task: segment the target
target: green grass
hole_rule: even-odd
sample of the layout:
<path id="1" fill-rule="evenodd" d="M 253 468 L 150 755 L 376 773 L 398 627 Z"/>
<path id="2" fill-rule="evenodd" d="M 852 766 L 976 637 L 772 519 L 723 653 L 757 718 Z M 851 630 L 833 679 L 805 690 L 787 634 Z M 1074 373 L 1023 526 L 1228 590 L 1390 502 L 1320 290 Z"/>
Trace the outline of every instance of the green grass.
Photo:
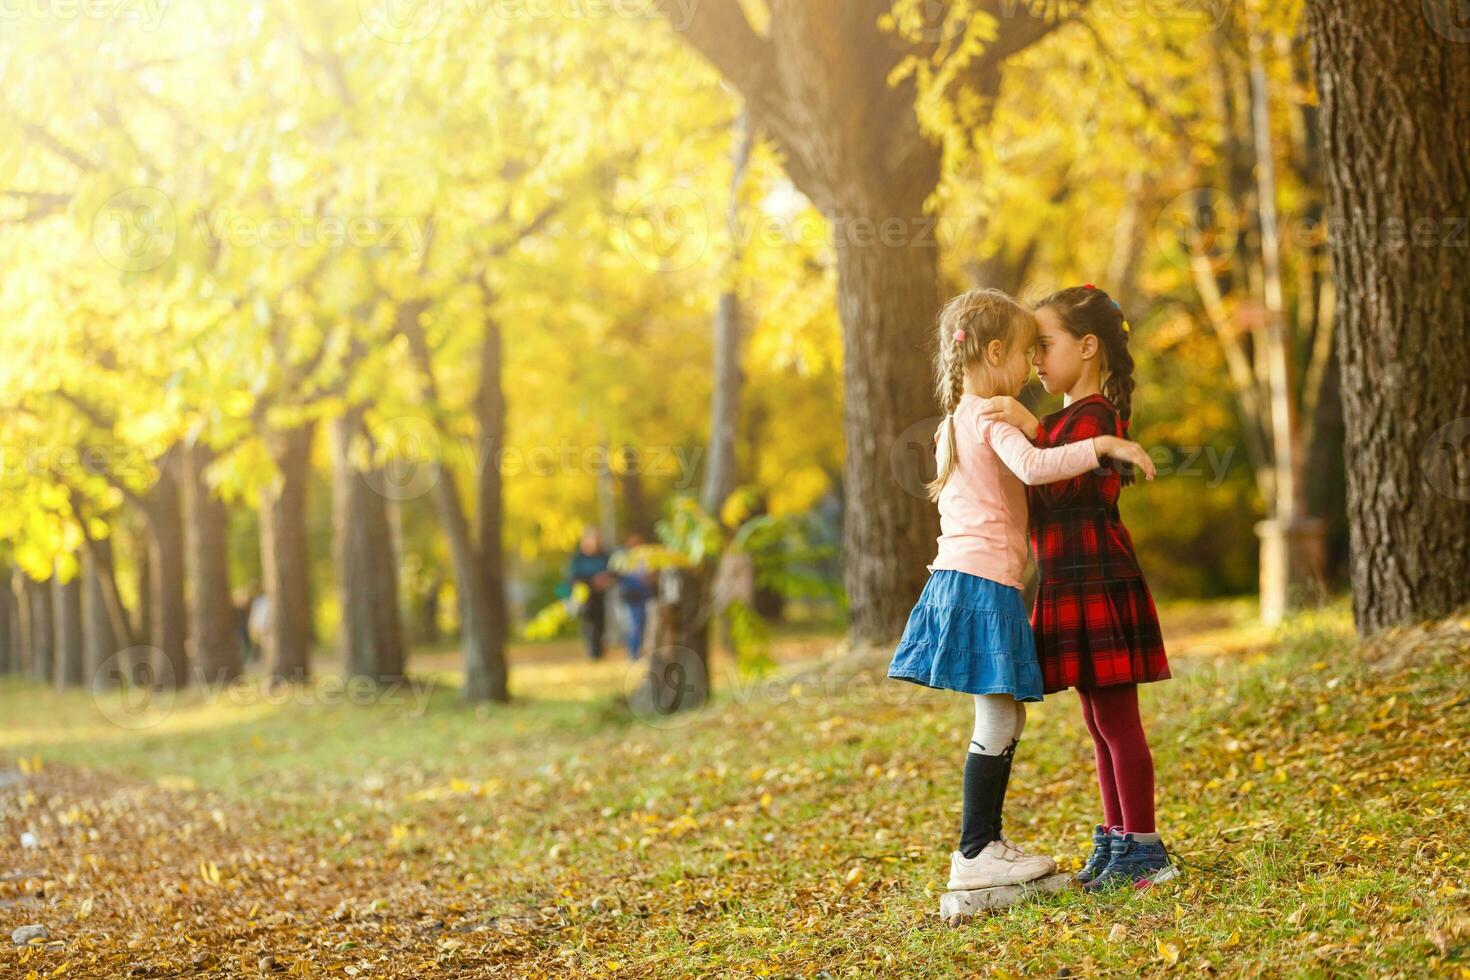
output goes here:
<path id="1" fill-rule="evenodd" d="M 367 961 L 374 976 L 413 975 L 420 962 L 520 976 L 908 976 L 1182 973 L 1193 974 L 1470 976 L 1470 773 L 1465 634 L 1431 643 L 1406 634 L 1399 658 L 1364 657 L 1342 604 L 1263 633 L 1236 610 L 1188 610 L 1200 626 L 1171 646 L 1176 679 L 1142 689 L 1157 766 L 1160 829 L 1185 868 L 1184 878 L 1146 894 L 1099 898 L 1070 893 L 1033 901 L 951 931 L 935 914 L 959 820 L 960 772 L 972 711 L 965 697 L 892 682 L 871 671 L 848 683 L 747 686 L 721 671 L 715 704 L 668 725 L 649 725 L 616 708 L 612 696 L 628 675 L 623 665 L 574 663 L 524 668 L 520 688 L 531 693 L 511 706 L 465 707 L 444 674 L 421 705 L 208 704 L 191 695 L 144 731 L 111 726 L 86 695 L 55 693 L 12 681 L 0 688 L 0 760 L 41 758 L 40 785 L 57 778 L 48 812 L 151 783 L 140 804 L 229 812 L 230 834 L 177 857 L 183 874 L 216 851 L 227 883 L 209 892 L 220 920 L 257 923 L 277 891 L 255 878 L 248 855 L 275 846 L 329 868 L 331 900 L 296 888 L 293 903 L 362 905 L 386 896 L 398 946 L 352 917 L 313 925 L 333 943 L 309 942 L 303 921 L 277 926 L 269 937 L 281 960 L 312 975 Z M 1008 802 L 1009 835 L 1075 868 L 1097 809 L 1089 744 L 1072 695 L 1058 695 L 1031 711 Z M 171 950 L 137 913 L 108 909 L 117 936 L 132 930 Z M 464 941 L 457 947 L 415 925 L 429 918 Z"/>

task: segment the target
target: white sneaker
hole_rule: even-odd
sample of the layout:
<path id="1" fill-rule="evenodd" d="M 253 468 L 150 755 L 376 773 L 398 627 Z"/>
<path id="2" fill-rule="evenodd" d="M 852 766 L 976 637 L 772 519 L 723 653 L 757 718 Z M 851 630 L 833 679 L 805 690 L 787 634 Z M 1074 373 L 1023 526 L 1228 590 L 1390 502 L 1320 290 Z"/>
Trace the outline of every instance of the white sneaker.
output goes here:
<path id="1" fill-rule="evenodd" d="M 991 842 L 973 858 L 967 858 L 959 851 L 952 852 L 951 871 L 947 886 L 950 891 L 972 890 L 1025 883 L 1053 873 L 1056 869 L 1055 862 L 1049 857 L 1027 854 L 1001 840 Z"/>

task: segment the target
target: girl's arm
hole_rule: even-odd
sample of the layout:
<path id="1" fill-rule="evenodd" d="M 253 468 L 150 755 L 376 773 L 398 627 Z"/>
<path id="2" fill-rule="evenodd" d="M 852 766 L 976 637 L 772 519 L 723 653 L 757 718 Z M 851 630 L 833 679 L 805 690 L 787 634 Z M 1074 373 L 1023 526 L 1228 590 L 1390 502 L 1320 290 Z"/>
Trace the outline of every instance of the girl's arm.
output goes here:
<path id="1" fill-rule="evenodd" d="M 979 405 L 980 417 L 993 420 L 1007 422 L 1015 426 L 1034 442 L 1042 431 L 1038 419 L 1024 404 L 1012 396 L 1001 395 L 983 399 Z"/>
<path id="2" fill-rule="evenodd" d="M 981 423 L 988 428 L 990 444 L 1007 467 L 1030 487 L 1080 476 L 1099 467 L 1099 456 L 1107 456 L 1133 463 L 1143 471 L 1147 479 L 1152 480 L 1155 474 L 1154 463 L 1140 444 L 1109 435 L 1102 435 L 1061 446 L 1043 449 L 1033 446 L 1018 429 L 1006 423 Z"/>
<path id="3" fill-rule="evenodd" d="M 1099 467 L 1098 450 L 1091 439 L 1060 447 L 1044 449 L 1033 446 L 1019 429 L 1006 422 L 992 421 L 980 423 L 986 431 L 982 433 L 1003 463 L 1029 487 L 1080 476 Z"/>

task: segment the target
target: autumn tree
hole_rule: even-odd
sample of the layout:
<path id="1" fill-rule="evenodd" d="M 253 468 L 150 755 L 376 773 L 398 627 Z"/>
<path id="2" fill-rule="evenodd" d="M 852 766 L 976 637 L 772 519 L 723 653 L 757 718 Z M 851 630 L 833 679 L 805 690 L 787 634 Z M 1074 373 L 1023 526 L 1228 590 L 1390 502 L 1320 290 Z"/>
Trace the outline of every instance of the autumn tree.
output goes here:
<path id="1" fill-rule="evenodd" d="M 1470 199 L 1470 86 L 1470 29 L 1451 15 L 1455 5 L 1437 0 L 1424 3 L 1309 0 L 1307 12 L 1322 107 L 1320 121 L 1327 178 L 1333 271 L 1338 287 L 1339 343 L 1347 433 L 1348 503 L 1355 622 L 1361 634 L 1448 613 L 1470 598 L 1470 382 L 1470 276 L 1466 276 L 1466 206 Z"/>

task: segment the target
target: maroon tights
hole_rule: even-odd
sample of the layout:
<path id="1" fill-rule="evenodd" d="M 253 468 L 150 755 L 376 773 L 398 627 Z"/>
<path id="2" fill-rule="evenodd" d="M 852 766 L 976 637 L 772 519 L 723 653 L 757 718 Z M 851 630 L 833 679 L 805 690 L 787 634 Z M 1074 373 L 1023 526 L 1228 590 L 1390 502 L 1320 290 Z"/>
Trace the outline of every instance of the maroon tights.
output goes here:
<path id="1" fill-rule="evenodd" d="M 1124 833 L 1154 833 L 1155 829 L 1153 762 L 1140 717 L 1136 684 L 1126 684 L 1078 691 L 1085 723 L 1094 743 L 1098 781 L 1103 805 L 1105 826 L 1111 828 L 1121 826 Z"/>

